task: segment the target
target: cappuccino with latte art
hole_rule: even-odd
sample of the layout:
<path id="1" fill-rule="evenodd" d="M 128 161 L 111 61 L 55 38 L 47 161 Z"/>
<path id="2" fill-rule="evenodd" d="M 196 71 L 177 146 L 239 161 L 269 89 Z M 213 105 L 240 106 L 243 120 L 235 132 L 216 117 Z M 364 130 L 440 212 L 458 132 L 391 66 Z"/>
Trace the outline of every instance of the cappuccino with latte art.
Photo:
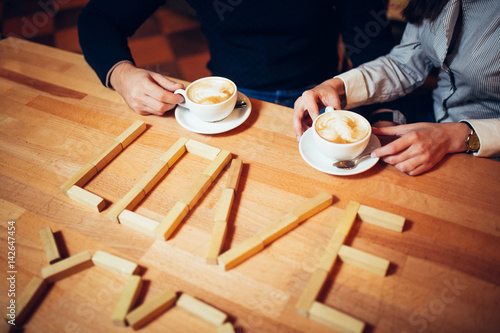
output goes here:
<path id="1" fill-rule="evenodd" d="M 361 117 L 353 112 L 341 111 L 327 112 L 321 117 L 318 120 L 315 124 L 315 129 L 322 138 L 331 142 L 338 143 L 351 143 L 356 142 L 364 138 L 368 134 L 370 125 Z"/>
<path id="2" fill-rule="evenodd" d="M 213 76 L 200 79 L 193 82 L 184 89 L 178 89 L 173 93 L 180 94 L 184 97 L 184 103 L 179 103 L 180 106 L 186 108 L 201 120 L 209 122 L 219 121 L 227 117 L 234 109 L 237 98 L 237 90 L 236 86 L 231 80 L 221 77 L 217 77 Z"/>
<path id="3" fill-rule="evenodd" d="M 187 95 L 189 99 L 196 103 L 201 104 L 217 104 L 229 99 L 234 93 L 235 89 L 234 85 L 227 81 L 222 79 L 214 78 L 212 79 L 202 80 L 191 85 L 187 91 Z"/>
<path id="4" fill-rule="evenodd" d="M 313 123 L 313 136 L 316 148 L 327 158 L 331 160 L 350 160 L 361 154 L 367 146 L 371 136 L 371 125 L 364 117 L 352 111 L 340 110 L 335 110 L 330 106 L 326 108 L 326 112 L 317 117 Z"/>

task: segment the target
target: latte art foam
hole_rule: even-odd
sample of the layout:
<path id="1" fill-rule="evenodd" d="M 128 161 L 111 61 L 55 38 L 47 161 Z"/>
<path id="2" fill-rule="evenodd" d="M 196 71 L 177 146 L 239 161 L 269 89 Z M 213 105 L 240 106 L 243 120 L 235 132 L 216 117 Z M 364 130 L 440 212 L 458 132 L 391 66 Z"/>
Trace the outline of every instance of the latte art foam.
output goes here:
<path id="1" fill-rule="evenodd" d="M 356 142 L 366 137 L 369 132 L 369 128 L 359 116 L 351 113 L 339 111 L 334 111 L 326 113 L 318 118 L 315 125 L 316 130 L 319 135 L 326 140 L 336 143 L 351 143 Z"/>
<path id="2" fill-rule="evenodd" d="M 224 80 L 218 79 L 211 79 L 209 80 L 203 80 L 193 85 L 188 89 L 187 94 L 188 98 L 195 103 L 207 105 L 208 104 L 217 104 L 229 99 L 233 94 L 235 90 L 234 86 L 230 83 Z"/>

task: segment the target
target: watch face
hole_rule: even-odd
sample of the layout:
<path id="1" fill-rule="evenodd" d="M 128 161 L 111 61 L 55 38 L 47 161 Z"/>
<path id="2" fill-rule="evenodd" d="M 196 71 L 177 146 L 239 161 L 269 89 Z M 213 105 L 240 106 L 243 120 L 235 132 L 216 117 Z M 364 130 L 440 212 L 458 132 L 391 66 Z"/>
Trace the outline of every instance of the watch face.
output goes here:
<path id="1" fill-rule="evenodd" d="M 480 142 L 478 137 L 476 133 L 475 133 L 470 137 L 469 142 L 469 146 L 471 151 L 475 151 L 479 150 L 480 146 Z"/>

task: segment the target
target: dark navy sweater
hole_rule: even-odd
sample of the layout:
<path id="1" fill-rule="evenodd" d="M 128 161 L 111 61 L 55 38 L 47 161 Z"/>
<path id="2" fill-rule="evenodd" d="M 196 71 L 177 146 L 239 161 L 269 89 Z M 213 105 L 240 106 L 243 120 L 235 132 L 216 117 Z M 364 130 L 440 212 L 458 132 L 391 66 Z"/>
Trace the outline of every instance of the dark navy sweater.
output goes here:
<path id="1" fill-rule="evenodd" d="M 237 85 L 244 88 L 265 91 L 280 89 L 296 89 L 319 83 L 336 75 L 338 66 L 337 45 L 338 34 L 342 35 L 349 56 L 354 66 L 388 53 L 392 46 L 390 25 L 385 16 L 382 1 L 376 0 L 289 0 L 285 1 L 267 0 L 188 0 L 189 4 L 195 9 L 209 43 L 211 57 L 207 68 L 214 74 L 232 79 Z M 85 58 L 104 84 L 109 70 L 120 60 L 133 60 L 127 44 L 127 37 L 132 36 L 138 27 L 163 4 L 165 0 L 91 0 L 79 16 L 79 39 Z"/>

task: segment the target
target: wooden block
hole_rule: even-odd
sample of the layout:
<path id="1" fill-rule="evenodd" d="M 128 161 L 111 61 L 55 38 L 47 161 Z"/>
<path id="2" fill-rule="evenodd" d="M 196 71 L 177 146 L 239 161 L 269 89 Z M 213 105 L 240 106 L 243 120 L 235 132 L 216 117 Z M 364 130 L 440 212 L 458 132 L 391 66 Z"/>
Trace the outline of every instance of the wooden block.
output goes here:
<path id="1" fill-rule="evenodd" d="M 189 206 L 189 210 L 193 209 L 195 205 L 201 197 L 210 186 L 212 182 L 211 177 L 204 174 L 201 174 L 192 186 L 188 190 L 180 199 L 180 201 L 185 203 Z"/>
<path id="2" fill-rule="evenodd" d="M 207 175 L 211 178 L 212 182 L 216 179 L 222 170 L 232 158 L 232 156 L 230 152 L 226 150 L 221 150 L 217 156 L 213 160 L 204 171 L 203 174 Z"/>
<path id="3" fill-rule="evenodd" d="M 185 203 L 181 201 L 178 201 L 161 222 L 155 230 L 155 236 L 159 239 L 167 240 L 172 235 L 189 211 L 189 206 Z"/>
<path id="4" fill-rule="evenodd" d="M 238 159 L 233 159 L 230 166 L 228 173 L 228 178 L 227 178 L 225 187 L 228 188 L 232 188 L 236 193 L 238 187 L 242 169 L 243 168 L 243 164 L 242 160 Z"/>
<path id="5" fill-rule="evenodd" d="M 35 276 L 30 281 L 20 295 L 16 300 L 15 321 L 16 327 L 21 327 L 35 306 L 39 304 L 39 301 L 42 296 L 47 288 L 47 284 L 45 280 L 39 277 Z M 5 320 L 11 320 L 7 313 Z"/>
<path id="6" fill-rule="evenodd" d="M 182 137 L 175 143 L 174 143 L 160 159 L 161 160 L 167 163 L 169 167 L 172 167 L 175 163 L 186 151 L 185 145 L 188 140 L 187 138 L 183 137 Z"/>
<path id="7" fill-rule="evenodd" d="M 90 179 L 96 175 L 98 171 L 94 165 L 89 163 L 82 167 L 62 185 L 61 188 L 62 193 L 66 194 L 71 187 L 75 185 L 79 187 L 83 187 Z"/>
<path id="8" fill-rule="evenodd" d="M 93 266 L 92 257 L 89 251 L 85 251 L 60 261 L 52 265 L 42 268 L 42 276 L 48 283 L 52 283 L 63 279 L 69 276 L 77 273 L 83 270 Z"/>
<path id="9" fill-rule="evenodd" d="M 210 160 L 214 160 L 221 150 L 203 143 L 190 139 L 185 144 L 186 150 L 190 153 L 192 153 L 204 158 L 206 158 Z"/>
<path id="10" fill-rule="evenodd" d="M 160 160 L 141 178 L 141 179 L 135 186 L 144 189 L 145 194 L 149 193 L 151 189 L 155 186 L 166 173 L 168 171 L 169 167 L 167 162 Z"/>
<path id="11" fill-rule="evenodd" d="M 126 209 L 118 216 L 120 223 L 124 225 L 146 234 L 153 237 L 156 237 L 155 230 L 159 225 L 160 223 L 151 219 L 136 213 Z"/>
<path id="12" fill-rule="evenodd" d="M 184 310 L 188 311 L 209 323 L 213 325 L 218 326 L 224 323 L 227 318 L 227 314 L 206 303 L 199 300 L 187 294 L 182 294 L 179 298 L 176 305 Z"/>
<path id="13" fill-rule="evenodd" d="M 327 246 L 324 254 L 321 258 L 319 262 L 317 267 L 326 271 L 326 272 L 330 272 L 333 267 L 335 263 L 340 249 L 348 235 L 356 219 L 357 213 L 360 204 L 354 201 L 350 201 L 343 214 L 334 233 Z"/>
<path id="14" fill-rule="evenodd" d="M 363 205 L 361 205 L 358 211 L 358 214 L 361 220 L 391 230 L 402 232 L 405 222 L 405 218 L 401 216 L 371 207 Z"/>
<path id="15" fill-rule="evenodd" d="M 215 221 L 210 242 L 209 245 L 206 257 L 207 264 L 212 264 L 217 265 L 217 259 L 223 246 L 226 237 L 227 227 L 227 223 L 224 221 Z"/>
<path id="16" fill-rule="evenodd" d="M 61 259 L 61 256 L 55 240 L 54 236 L 50 227 L 46 227 L 41 229 L 40 229 L 39 233 L 42 240 L 42 242 L 47 259 L 50 264 L 51 264 Z"/>
<path id="17" fill-rule="evenodd" d="M 119 135 L 115 140 L 116 142 L 120 142 L 124 150 L 124 148 L 125 148 L 133 141 L 143 132 L 146 130 L 146 123 L 138 120 L 139 121 L 134 122 L 131 126 Z"/>
<path id="18" fill-rule="evenodd" d="M 358 210 L 360 206 L 360 204 L 359 203 L 354 201 L 350 201 L 347 206 L 343 214 L 335 231 L 335 233 L 339 233 L 344 235 L 348 235 L 357 216 Z"/>
<path id="19" fill-rule="evenodd" d="M 365 252 L 342 244 L 338 253 L 340 259 L 344 262 L 348 264 L 352 265 L 370 272 L 382 276 L 386 276 L 387 272 L 390 262 L 387 260 Z"/>
<path id="20" fill-rule="evenodd" d="M 130 326 L 132 326 L 134 330 L 136 330 L 142 327 L 158 316 L 169 308 L 175 303 L 177 295 L 174 291 L 169 288 L 166 289 L 154 297 L 148 300 L 144 303 L 129 313 L 126 317 L 126 319 Z"/>
<path id="21" fill-rule="evenodd" d="M 126 317 L 130 310 L 132 309 L 136 302 L 141 290 L 143 282 L 140 276 L 136 275 L 132 275 L 128 280 L 122 292 L 120 299 L 117 304 L 111 318 L 113 323 L 118 326 L 127 326 Z"/>
<path id="22" fill-rule="evenodd" d="M 220 255 L 218 258 L 219 265 L 225 270 L 231 269 L 242 262 L 254 255 L 263 249 L 264 245 L 260 238 L 253 236 Z"/>
<path id="23" fill-rule="evenodd" d="M 327 245 L 324 253 L 320 259 L 317 266 L 318 269 L 322 269 L 327 272 L 331 271 L 337 259 L 338 253 L 346 237 L 347 236 L 339 233 L 334 233 L 334 234 Z"/>
<path id="24" fill-rule="evenodd" d="M 118 217 L 124 209 L 130 210 L 134 209 L 137 204 L 144 198 L 146 194 L 142 188 L 134 186 L 126 195 L 115 204 L 111 208 L 107 216 L 113 221 L 119 223 Z"/>
<path id="25" fill-rule="evenodd" d="M 299 225 L 298 218 L 290 213 L 286 215 L 273 222 L 257 233 L 256 236 L 260 238 L 265 246 L 271 243 L 283 235 L 287 233 Z"/>
<path id="26" fill-rule="evenodd" d="M 78 186 L 74 185 L 67 191 L 66 195 L 71 199 L 96 212 L 100 212 L 106 207 L 106 203 L 104 199 Z"/>
<path id="27" fill-rule="evenodd" d="M 333 198 L 328 192 L 323 192 L 294 208 L 294 210 L 276 221 L 272 223 L 258 233 L 257 236 L 263 240 L 265 246 L 296 227 L 303 221 L 329 206 L 332 202 Z"/>
<path id="28" fill-rule="evenodd" d="M 118 275 L 127 276 L 135 274 L 139 272 L 139 268 L 138 264 L 122 258 L 103 251 L 97 250 L 92 257 L 94 265 L 105 269 Z"/>
<path id="29" fill-rule="evenodd" d="M 227 322 L 217 327 L 217 333 L 235 333 L 235 330 L 233 326 L 230 322 Z"/>
<path id="30" fill-rule="evenodd" d="M 231 211 L 232 205 L 234 198 L 234 190 L 230 188 L 226 188 L 224 189 L 223 189 L 220 197 L 217 204 L 217 207 L 214 220 L 217 221 L 228 221 Z"/>
<path id="31" fill-rule="evenodd" d="M 309 280 L 298 301 L 296 305 L 296 311 L 301 315 L 307 317 L 309 313 L 310 308 L 315 301 L 328 277 L 328 272 L 321 269 L 316 269 L 313 273 Z"/>
<path id="32" fill-rule="evenodd" d="M 318 302 L 314 302 L 311 307 L 309 312 L 310 314 L 310 318 L 318 322 L 335 330 L 340 332 L 351 333 L 360 333 L 364 331 L 365 323 L 357 319 L 332 308 Z"/>
<path id="33" fill-rule="evenodd" d="M 331 205 L 333 201 L 333 196 L 326 192 L 323 192 L 312 198 L 300 205 L 295 208 L 292 212 L 298 219 L 299 223 L 300 223 L 321 211 Z"/>
<path id="34" fill-rule="evenodd" d="M 101 152 L 91 159 L 89 163 L 94 164 L 98 172 L 99 171 L 100 171 L 112 160 L 123 150 L 122 144 L 120 142 L 114 141 L 108 144 Z"/>

